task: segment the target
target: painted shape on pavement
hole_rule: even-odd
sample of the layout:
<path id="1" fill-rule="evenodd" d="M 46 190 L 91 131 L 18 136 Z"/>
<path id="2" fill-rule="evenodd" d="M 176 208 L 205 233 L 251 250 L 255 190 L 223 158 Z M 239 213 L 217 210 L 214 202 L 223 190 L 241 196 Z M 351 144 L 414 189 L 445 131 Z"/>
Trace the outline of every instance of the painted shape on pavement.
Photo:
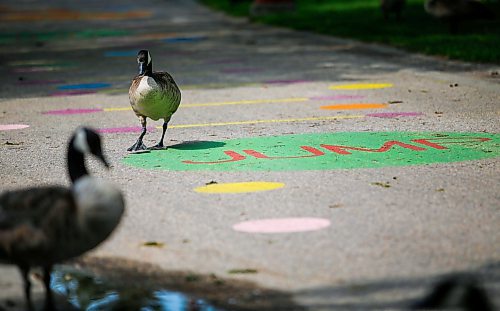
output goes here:
<path id="1" fill-rule="evenodd" d="M 167 43 L 183 43 L 198 42 L 203 40 L 207 38 L 206 37 L 200 36 L 194 36 L 192 37 L 173 37 L 164 39 L 163 41 Z"/>
<path id="2" fill-rule="evenodd" d="M 58 115 L 63 115 L 82 114 L 86 114 L 98 112 L 102 111 L 102 109 L 95 108 L 97 109 L 71 109 L 53 110 L 44 112 L 41 114 Z"/>
<path id="3" fill-rule="evenodd" d="M 239 193 L 256 192 L 273 190 L 278 189 L 284 187 L 285 184 L 277 182 L 259 182 L 256 181 L 252 182 L 248 182 L 226 183 L 220 183 L 210 184 L 203 186 L 193 189 L 197 192 L 202 193 Z"/>
<path id="4" fill-rule="evenodd" d="M 333 85 L 329 87 L 329 89 L 334 90 L 358 90 L 377 89 L 388 88 L 393 87 L 393 84 L 389 83 L 358 83 L 354 84 L 351 84 Z"/>
<path id="5" fill-rule="evenodd" d="M 324 110 L 355 110 L 372 109 L 376 109 L 385 108 L 389 105 L 385 104 L 377 103 L 353 103 L 351 104 L 345 104 L 335 105 L 321 106 L 320 108 Z"/>
<path id="6" fill-rule="evenodd" d="M 27 128 L 29 127 L 29 125 L 23 124 L 0 124 L 0 131 L 4 131 L 15 130 Z"/>
<path id="7" fill-rule="evenodd" d="M 376 168 L 396 166 L 424 165 L 434 163 L 443 163 L 494 158 L 500 156 L 500 134 L 479 133 L 379 132 L 349 132 L 345 133 L 319 133 L 247 138 L 227 140 L 208 147 L 207 142 L 201 142 L 197 148 L 177 148 L 173 145 L 166 150 L 155 150 L 147 154 L 135 154 L 126 156 L 123 160 L 126 165 L 147 169 L 185 171 L 209 170 L 218 171 L 283 171 Z"/>
<path id="8" fill-rule="evenodd" d="M 94 94 L 97 92 L 93 90 L 71 90 L 69 91 L 60 91 L 50 94 L 50 96 L 56 97 L 71 96 L 86 95 L 90 94 Z"/>
<path id="9" fill-rule="evenodd" d="M 152 11 L 139 10 L 135 10 L 123 12 L 102 11 L 98 12 L 88 12 L 65 9 L 66 8 L 51 8 L 49 9 L 27 10 L 13 10 L 6 13 L 2 14 L 2 20 L 6 22 L 17 22 L 54 21 L 96 20 L 102 20 L 106 21 L 111 20 L 127 20 L 137 18 L 139 19 L 146 18 L 152 14 Z"/>
<path id="10" fill-rule="evenodd" d="M 62 85 L 57 88 L 60 90 L 89 90 L 105 88 L 109 87 L 112 85 L 109 83 L 79 83 L 81 84 L 76 84 Z"/>
<path id="11" fill-rule="evenodd" d="M 109 128 L 98 129 L 97 132 L 102 133 L 112 134 L 117 133 L 141 133 L 142 131 L 142 127 L 140 126 L 131 126 L 129 127 Z M 147 131 L 150 132 L 154 131 L 155 127 L 147 127 Z"/>
<path id="12" fill-rule="evenodd" d="M 295 218 L 278 218 L 247 221 L 233 225 L 233 230 L 248 233 L 263 233 L 267 234 L 288 233 L 314 231 L 326 228 L 331 224 L 328 219 L 307 217 L 299 217 Z"/>

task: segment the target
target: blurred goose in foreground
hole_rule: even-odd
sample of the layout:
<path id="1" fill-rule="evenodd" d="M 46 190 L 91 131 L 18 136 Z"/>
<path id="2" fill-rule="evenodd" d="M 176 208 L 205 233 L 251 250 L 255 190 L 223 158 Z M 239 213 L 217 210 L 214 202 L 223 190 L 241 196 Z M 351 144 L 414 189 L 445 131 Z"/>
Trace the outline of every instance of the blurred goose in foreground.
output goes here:
<path id="1" fill-rule="evenodd" d="M 5 192 L 0 197 L 0 263 L 13 264 L 18 266 L 22 274 L 26 299 L 29 310 L 33 310 L 29 272 L 35 266 L 43 268 L 43 280 L 46 292 L 45 310 L 54 310 L 53 298 L 50 288 L 51 271 L 54 264 L 80 255 L 94 248 L 107 238 L 118 224 L 124 211 L 124 200 L 120 191 L 108 182 L 89 176 L 84 161 L 84 154 L 93 154 L 108 167 L 102 152 L 100 138 L 96 132 L 87 128 L 78 128 L 70 140 L 67 155 L 67 164 L 72 186 L 68 188 L 60 186 L 47 186 L 28 188 Z"/>
<path id="2" fill-rule="evenodd" d="M 450 32 L 455 34 L 458 30 L 458 25 L 461 21 L 469 19 L 495 19 L 495 14 L 490 9 L 478 0 L 426 0 L 424 7 L 427 13 L 437 18 L 448 21 L 450 25 Z"/>
<path id="3" fill-rule="evenodd" d="M 412 310 L 457 310 L 472 311 L 476 310 L 487 311 L 493 311 L 495 309 L 489 297 L 488 293 L 480 283 L 478 279 L 471 275 L 453 275 L 441 279 L 424 298 L 418 301 L 412 306 Z"/>
<path id="4" fill-rule="evenodd" d="M 380 4 L 381 8 L 383 14 L 385 19 L 388 19 L 390 14 L 394 13 L 395 14 L 397 19 L 400 20 L 402 11 L 405 5 L 406 0 L 381 0 Z"/>
<path id="5" fill-rule="evenodd" d="M 171 116 L 175 113 L 179 106 L 181 99 L 181 93 L 172 76 L 166 72 L 153 72 L 151 54 L 146 50 L 142 50 L 138 52 L 137 61 L 139 64 L 139 73 L 132 81 L 129 92 L 130 105 L 142 124 L 142 132 L 135 144 L 128 148 L 128 151 L 138 151 L 147 149 L 143 142 L 143 138 L 147 131 L 146 126 L 146 117 L 155 120 L 164 119 L 162 136 L 159 142 L 151 149 L 164 149 L 163 141 Z"/>

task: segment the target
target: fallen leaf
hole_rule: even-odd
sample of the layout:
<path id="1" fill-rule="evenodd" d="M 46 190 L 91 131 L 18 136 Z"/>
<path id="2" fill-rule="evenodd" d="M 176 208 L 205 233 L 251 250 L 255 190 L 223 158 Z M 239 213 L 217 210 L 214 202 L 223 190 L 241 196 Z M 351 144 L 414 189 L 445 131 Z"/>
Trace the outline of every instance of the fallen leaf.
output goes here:
<path id="1" fill-rule="evenodd" d="M 195 282 L 200 280 L 200 276 L 194 274 L 190 274 L 186 276 L 185 279 L 186 282 Z"/>
<path id="2" fill-rule="evenodd" d="M 166 245 L 165 244 L 161 242 L 151 241 L 146 241 L 148 242 L 145 242 L 141 245 L 148 247 L 153 247 L 162 248 Z"/>
<path id="3" fill-rule="evenodd" d="M 206 185 L 218 184 L 218 182 L 211 180 L 213 181 L 211 181 L 207 183 L 204 184 Z"/>
<path id="4" fill-rule="evenodd" d="M 20 145 L 24 143 L 22 142 L 13 142 L 7 141 L 6 140 L 5 145 Z"/>
<path id="5" fill-rule="evenodd" d="M 384 183 L 380 182 L 374 182 L 370 184 L 374 185 L 379 186 L 386 188 L 390 188 L 392 186 L 389 183 L 389 182 Z"/>
<path id="6" fill-rule="evenodd" d="M 334 204 L 329 206 L 329 208 L 339 208 L 343 207 L 343 204 L 339 204 L 341 203 L 337 204 Z"/>
<path id="7" fill-rule="evenodd" d="M 250 269 L 246 268 L 248 269 L 233 269 L 228 271 L 229 274 L 253 274 L 259 272 L 255 269 Z"/>

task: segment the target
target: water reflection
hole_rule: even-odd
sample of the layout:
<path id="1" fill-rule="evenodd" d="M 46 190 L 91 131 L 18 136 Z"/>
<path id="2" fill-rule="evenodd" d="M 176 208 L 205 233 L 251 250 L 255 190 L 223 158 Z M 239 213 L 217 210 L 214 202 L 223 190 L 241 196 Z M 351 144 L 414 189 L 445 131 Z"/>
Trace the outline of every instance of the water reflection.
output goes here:
<path id="1" fill-rule="evenodd" d="M 102 280 L 88 273 L 79 270 L 68 268 L 60 268 L 52 273 L 52 278 L 51 287 L 53 291 L 67 297 L 68 302 L 78 309 L 90 311 L 107 310 L 129 310 L 152 311 L 160 310 L 165 311 L 216 311 L 223 310 L 209 305 L 206 301 L 192 297 L 183 293 L 161 289 L 151 290 L 129 284 L 114 285 L 108 284 Z"/>

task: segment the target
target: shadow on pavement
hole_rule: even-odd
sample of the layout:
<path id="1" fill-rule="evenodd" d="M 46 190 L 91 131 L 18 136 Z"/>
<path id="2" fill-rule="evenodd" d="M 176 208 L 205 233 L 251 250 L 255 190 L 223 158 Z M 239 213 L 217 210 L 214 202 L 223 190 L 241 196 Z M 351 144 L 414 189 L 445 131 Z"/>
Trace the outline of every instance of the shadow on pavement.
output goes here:
<path id="1" fill-rule="evenodd" d="M 495 310 L 494 306 L 498 306 L 500 302 L 500 297 L 494 296 L 500 286 L 500 262 L 481 267 L 476 271 L 464 271 L 447 274 L 432 275 L 427 277 L 406 278 L 352 283 L 340 286 L 322 287 L 298 292 L 293 296 L 300 305 L 305 305 L 313 310 L 432 310 L 478 310 L 482 303 L 483 310 Z"/>
<path id="2" fill-rule="evenodd" d="M 201 141 L 195 140 L 197 141 L 186 141 L 178 144 L 172 145 L 168 147 L 169 149 L 188 150 L 201 150 L 215 148 L 223 147 L 226 143 L 217 141 Z"/>
<path id="3" fill-rule="evenodd" d="M 154 265 L 116 258 L 100 258 L 88 257 L 77 261 L 72 264 L 58 267 L 54 275 L 57 282 L 53 283 L 52 288 L 61 294 L 69 288 L 73 293 L 73 299 L 78 296 L 81 301 L 107 293 L 107 302 L 111 307 L 103 310 L 141 310 L 141 307 L 155 307 L 155 297 L 157 302 L 163 298 L 173 310 L 303 310 L 291 301 L 291 295 L 280 291 L 261 288 L 250 282 L 223 278 L 214 274 L 204 275 L 196 273 L 180 271 L 165 271 Z M 75 285 L 70 282 L 75 279 L 79 279 L 79 288 L 75 290 Z"/>

